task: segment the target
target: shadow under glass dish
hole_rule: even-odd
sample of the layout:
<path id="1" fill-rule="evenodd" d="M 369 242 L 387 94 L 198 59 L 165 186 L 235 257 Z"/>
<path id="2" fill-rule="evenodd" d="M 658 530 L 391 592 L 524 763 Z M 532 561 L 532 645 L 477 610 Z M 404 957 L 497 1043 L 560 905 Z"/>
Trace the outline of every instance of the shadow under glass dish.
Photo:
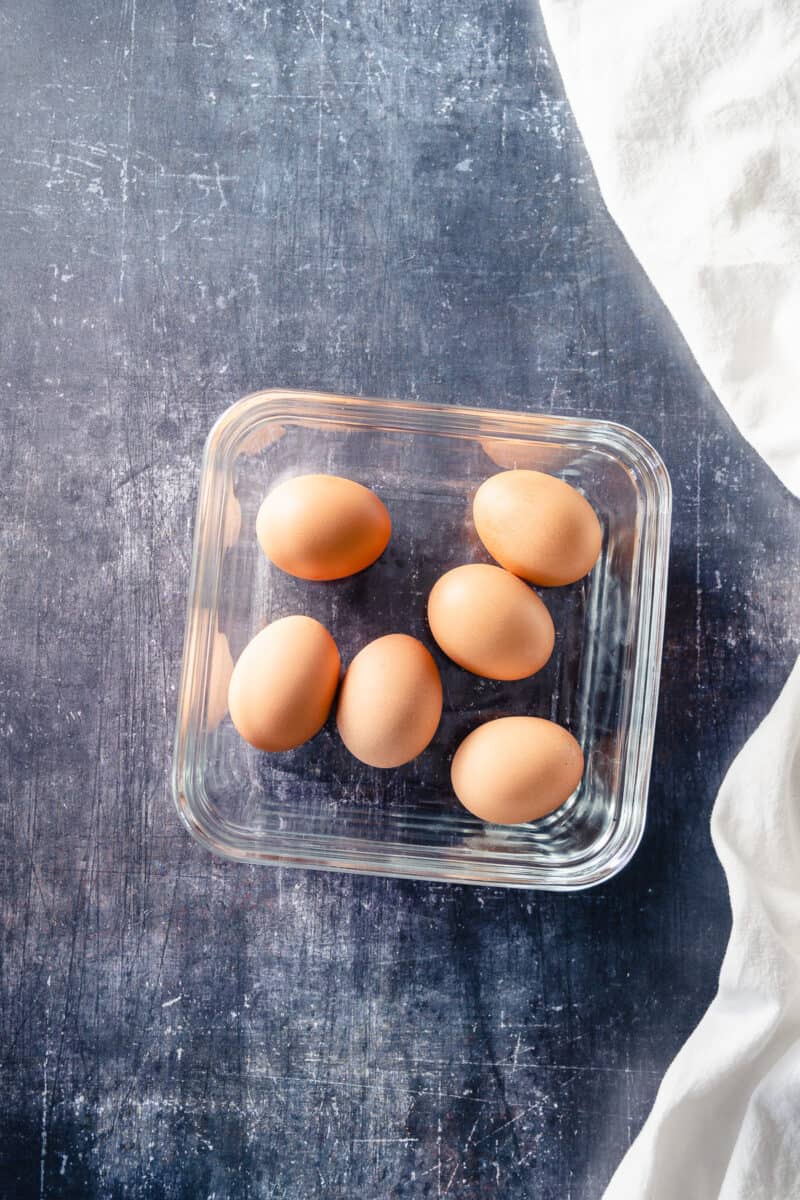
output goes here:
<path id="1" fill-rule="evenodd" d="M 175 745 L 173 787 L 179 813 L 194 836 L 217 853 L 237 860 L 484 884 L 574 890 L 609 878 L 631 858 L 643 830 L 661 654 L 670 512 L 669 478 L 657 453 L 639 435 L 612 423 L 273 390 L 246 397 L 223 415 L 209 434 L 202 469 Z M 225 710 L 230 667 L 251 637 L 268 622 L 297 611 L 317 618 L 333 633 L 345 665 L 368 641 L 390 632 L 417 635 L 433 652 L 441 671 L 445 705 L 439 732 L 426 752 L 407 766 L 388 771 L 365 767 L 345 750 L 330 720 L 319 736 L 296 750 L 268 756 L 249 747 L 235 732 Z M 496 682 L 471 675 L 439 653 L 425 618 L 428 592 L 441 573 L 464 562 L 492 562 L 473 529 L 470 503 L 479 483 L 500 469 L 517 465 L 558 474 L 585 494 L 598 512 L 604 531 L 602 555 L 589 577 L 572 586 L 540 590 L 557 628 L 554 654 L 539 674 L 522 681 Z M 513 827 L 488 826 L 466 813 L 451 793 L 449 762 L 462 737 L 488 719 L 517 713 L 548 717 L 571 729 L 583 747 L 587 765 L 580 788 L 564 806 L 540 821 Z M 387 505 L 393 521 L 392 539 L 380 560 L 361 574 L 329 584 L 293 579 L 268 562 L 255 540 L 255 517 L 266 492 L 287 478 L 314 471 L 341 475 L 371 487 Z"/>

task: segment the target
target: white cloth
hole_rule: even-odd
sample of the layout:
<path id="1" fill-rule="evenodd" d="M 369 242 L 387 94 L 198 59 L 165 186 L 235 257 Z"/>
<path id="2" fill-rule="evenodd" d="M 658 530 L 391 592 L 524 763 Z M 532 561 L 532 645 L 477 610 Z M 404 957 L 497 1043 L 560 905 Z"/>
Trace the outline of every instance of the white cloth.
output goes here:
<path id="1" fill-rule="evenodd" d="M 677 321 L 703 372 L 743 433 L 791 490 L 800 495 L 800 4 L 797 0 L 540 0 L 545 22 L 569 99 L 610 212 Z"/>
<path id="2" fill-rule="evenodd" d="M 540 0 L 553 50 L 609 210 L 676 319 L 696 359 L 742 432 L 792 491 L 800 495 L 800 0 Z M 605 1200 L 800 1200 L 800 662 L 770 714 L 736 759 L 719 793 L 712 820 L 712 837 L 729 882 L 734 923 L 716 998 L 662 1081 L 653 1110 L 607 1189 Z"/>
<path id="3" fill-rule="evenodd" d="M 728 878 L 734 922 L 715 1000 L 667 1072 L 646 1125 L 616 1173 L 605 1195 L 609 1200 L 796 1200 L 800 1194 L 800 670 L 799 661 L 775 707 L 738 755 L 720 789 L 712 819 L 712 839 Z"/>

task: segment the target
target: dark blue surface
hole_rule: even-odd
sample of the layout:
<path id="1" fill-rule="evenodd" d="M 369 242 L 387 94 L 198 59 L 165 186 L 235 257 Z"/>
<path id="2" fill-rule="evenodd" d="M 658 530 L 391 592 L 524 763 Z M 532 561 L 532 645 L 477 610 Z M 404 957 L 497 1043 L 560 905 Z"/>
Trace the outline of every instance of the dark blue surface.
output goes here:
<path id="1" fill-rule="evenodd" d="M 287 4 L 29 0 L 0 12 L 0 282 L 2 511 L 0 722 L 2 953 L 0 1195 L 68 1197 L 496 1197 L 595 1200 L 646 1114 L 664 1068 L 711 998 L 729 926 L 724 882 L 709 841 L 708 816 L 723 770 L 774 699 L 797 651 L 798 508 L 732 428 L 603 207 L 536 15 L 522 2 Z M 616 418 L 643 432 L 661 451 L 674 478 L 675 524 L 663 684 L 647 834 L 633 864 L 606 887 L 566 897 L 239 868 L 212 860 L 178 827 L 167 781 L 200 446 L 215 415 L 245 391 L 275 384 Z"/>

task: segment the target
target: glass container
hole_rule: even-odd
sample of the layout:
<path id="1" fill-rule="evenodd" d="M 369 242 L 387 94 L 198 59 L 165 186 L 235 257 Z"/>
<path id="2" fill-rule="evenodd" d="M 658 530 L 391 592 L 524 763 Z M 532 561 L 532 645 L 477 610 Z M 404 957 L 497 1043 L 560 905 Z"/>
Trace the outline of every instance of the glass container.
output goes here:
<path id="1" fill-rule="evenodd" d="M 464 407 L 427 405 L 274 389 L 247 396 L 221 415 L 208 436 L 201 471 L 174 753 L 173 790 L 181 820 L 202 844 L 227 858 L 246 862 L 498 886 L 575 890 L 607 880 L 630 860 L 644 828 L 661 659 L 671 507 L 670 478 L 657 452 L 638 434 L 613 422 Z M 333 715 L 321 733 L 296 751 L 261 754 L 238 737 L 227 715 L 227 687 L 233 663 L 250 638 L 267 622 L 296 611 L 316 617 L 332 632 L 345 665 L 365 643 L 386 633 L 405 632 L 421 638 L 436 656 L 444 686 L 444 710 L 437 736 L 421 757 L 395 771 L 368 768 L 350 755 L 337 736 Z M 587 496 L 605 530 L 601 555 L 591 574 L 572 586 L 539 590 L 555 621 L 557 643 L 549 664 L 530 679 L 506 684 L 472 676 L 438 652 L 426 623 L 427 594 L 440 573 L 462 563 L 491 560 L 472 527 L 471 500 L 484 478 L 511 466 L 556 473 Z M 530 824 L 506 827 L 482 823 L 460 807 L 450 787 L 449 761 L 464 735 L 489 718 L 520 714 L 545 716 L 570 728 L 584 748 L 586 768 L 578 791 L 552 815 Z M 394 532 L 383 557 L 365 572 L 337 582 L 311 583 L 287 576 L 266 559 L 255 540 L 255 516 L 267 491 L 290 476 L 314 472 L 338 474 L 372 487 L 390 509 Z"/>

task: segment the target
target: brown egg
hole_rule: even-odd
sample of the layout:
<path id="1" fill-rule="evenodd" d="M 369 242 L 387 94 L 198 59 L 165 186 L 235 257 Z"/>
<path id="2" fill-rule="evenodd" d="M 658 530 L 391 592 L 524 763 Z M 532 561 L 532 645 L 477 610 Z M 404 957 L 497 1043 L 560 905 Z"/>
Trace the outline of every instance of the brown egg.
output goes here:
<path id="1" fill-rule="evenodd" d="M 382 637 L 368 644 L 355 657 L 345 673 L 338 702 L 337 723 L 342 740 L 353 755 L 368 765 L 384 768 L 399 766 L 417 757 L 433 739 L 441 717 L 443 694 L 438 670 L 431 654 L 421 642 L 406 634 L 393 634 Z"/>
<path id="2" fill-rule="evenodd" d="M 288 574 L 308 580 L 335 580 L 357 573 L 372 564 L 384 551 L 391 535 L 391 520 L 384 504 L 371 490 L 351 480 L 332 475 L 312 474 L 295 477 L 284 482 L 267 495 L 258 512 L 256 526 L 258 541 L 267 557 Z"/>
<path id="3" fill-rule="evenodd" d="M 553 622 L 547 609 L 537 594 L 520 579 L 499 567 L 485 564 L 467 564 L 449 571 L 438 580 L 431 591 L 428 602 L 428 619 L 433 636 L 442 650 L 459 665 L 476 674 L 498 680 L 517 680 L 532 675 L 546 663 L 552 652 L 555 634 Z"/>
<path id="4" fill-rule="evenodd" d="M 477 817 L 492 823 L 515 824 L 539 819 L 558 808 L 577 788 L 583 773 L 584 762 L 582 750 L 573 736 L 563 727 L 542 718 L 514 716 L 490 721 L 480 726 L 465 738 L 454 755 L 451 770 L 453 788 L 461 804 Z"/>
<path id="5" fill-rule="evenodd" d="M 574 582 L 588 573 L 597 561 L 602 543 L 602 530 L 596 513 L 587 500 L 571 486 L 554 476 L 533 470 L 520 469 L 506 471 L 488 478 L 479 488 L 473 501 L 473 515 L 477 533 L 488 551 L 503 567 L 526 580 L 544 586 L 558 586 Z"/>
<path id="6" fill-rule="evenodd" d="M 340 669 L 340 657 L 332 637 L 321 623 L 305 615 L 293 615 L 271 622 L 247 644 L 233 669 L 228 694 L 228 704 L 233 724 L 243 738 L 259 750 L 280 751 L 295 748 L 313 737 L 323 726 L 330 711 L 338 682 Z"/>

